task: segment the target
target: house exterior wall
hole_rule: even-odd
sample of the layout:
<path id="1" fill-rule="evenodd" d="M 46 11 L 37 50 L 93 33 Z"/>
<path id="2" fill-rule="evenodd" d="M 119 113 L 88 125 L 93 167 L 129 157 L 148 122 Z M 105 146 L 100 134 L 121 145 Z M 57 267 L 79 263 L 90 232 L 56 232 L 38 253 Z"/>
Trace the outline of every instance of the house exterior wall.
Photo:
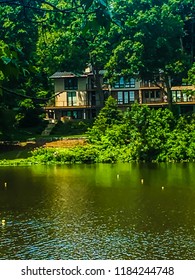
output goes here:
<path id="1" fill-rule="evenodd" d="M 55 97 L 55 106 L 58 107 L 58 106 L 62 107 L 66 107 L 67 105 L 67 92 L 64 91 L 62 92 Z M 56 93 L 58 93 L 57 91 Z"/>
<path id="2" fill-rule="evenodd" d="M 78 89 L 76 90 L 74 89 L 66 90 L 64 84 L 65 79 L 55 79 L 54 83 L 55 93 L 56 94 L 55 101 L 55 106 L 58 107 L 67 107 L 71 106 L 70 102 L 68 102 L 68 95 L 75 92 L 76 96 L 74 100 L 74 106 L 85 106 L 87 102 L 86 97 L 87 99 L 86 84 L 86 78 L 78 78 Z M 75 101 L 76 99 L 76 103 Z"/>

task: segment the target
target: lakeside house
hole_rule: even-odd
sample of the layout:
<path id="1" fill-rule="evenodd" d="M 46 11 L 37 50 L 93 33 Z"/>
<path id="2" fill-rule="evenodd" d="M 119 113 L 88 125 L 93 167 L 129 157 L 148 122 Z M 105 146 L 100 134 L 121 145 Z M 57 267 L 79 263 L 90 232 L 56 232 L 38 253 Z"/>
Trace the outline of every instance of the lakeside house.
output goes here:
<path id="1" fill-rule="evenodd" d="M 163 89 L 160 84 L 155 84 L 149 81 L 145 81 L 134 78 L 134 77 L 126 79 L 123 77 L 119 77 L 117 81 L 112 85 L 104 79 L 104 71 L 99 71 L 99 86 L 97 86 L 97 82 L 95 82 L 94 74 L 90 68 L 87 68 L 83 74 L 77 74 L 69 72 L 56 72 L 50 77 L 54 82 L 54 87 L 55 97 L 52 104 L 45 107 L 46 114 L 48 119 L 65 120 L 66 118 L 75 119 L 90 119 L 96 117 L 108 96 L 113 96 L 117 101 L 119 107 L 123 110 L 136 102 L 140 104 L 146 104 L 151 107 L 156 108 L 168 107 L 167 98 Z M 178 108 L 181 113 L 192 111 L 195 112 L 195 86 L 189 85 L 176 81 L 172 81 L 171 86 L 173 103 L 177 104 Z M 102 96 L 102 101 L 100 97 L 100 96 Z"/>

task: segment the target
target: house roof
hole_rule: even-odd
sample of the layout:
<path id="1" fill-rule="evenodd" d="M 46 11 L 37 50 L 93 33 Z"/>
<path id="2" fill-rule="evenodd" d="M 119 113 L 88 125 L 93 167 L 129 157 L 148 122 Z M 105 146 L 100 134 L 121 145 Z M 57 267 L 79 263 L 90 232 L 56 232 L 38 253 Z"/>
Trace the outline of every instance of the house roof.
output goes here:
<path id="1" fill-rule="evenodd" d="M 66 78 L 81 77 L 87 77 L 87 75 L 83 74 L 75 74 L 71 72 L 67 72 L 65 71 L 63 72 L 56 72 L 51 76 L 49 77 L 52 79 Z"/>
<path id="2" fill-rule="evenodd" d="M 86 71 L 83 73 L 76 73 L 64 71 L 62 72 L 56 72 L 51 76 L 49 77 L 52 79 L 67 78 L 79 77 L 83 78 L 88 76 L 92 76 L 93 74 L 93 72 L 91 71 Z M 104 70 L 99 70 L 99 74 L 102 75 L 104 75 L 106 71 Z"/>

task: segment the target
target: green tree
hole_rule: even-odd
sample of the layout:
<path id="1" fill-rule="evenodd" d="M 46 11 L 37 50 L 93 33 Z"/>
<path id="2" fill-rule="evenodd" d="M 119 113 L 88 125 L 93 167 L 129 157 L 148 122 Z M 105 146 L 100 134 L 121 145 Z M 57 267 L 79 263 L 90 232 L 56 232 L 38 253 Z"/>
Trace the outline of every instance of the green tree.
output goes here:
<path id="1" fill-rule="evenodd" d="M 116 75 L 130 76 L 134 75 L 144 80 L 149 80 L 160 87 L 168 97 L 169 106 L 172 107 L 171 80 L 174 76 L 185 75 L 190 66 L 191 54 L 188 47 L 184 42 L 186 38 L 186 27 L 185 23 L 188 17 L 192 17 L 194 6 L 192 0 L 187 0 L 181 3 L 177 1 L 173 0 L 160 1 L 156 2 L 150 0 L 138 1 L 112 1 L 117 12 L 120 16 L 120 10 L 122 6 L 122 17 L 123 27 L 121 30 L 121 38 L 118 44 L 113 49 L 113 54 L 107 64 L 107 68 L 111 76 Z"/>
<path id="2" fill-rule="evenodd" d="M 88 133 L 89 141 L 93 143 L 100 141 L 101 141 L 102 134 L 103 136 L 108 128 L 109 129 L 114 126 L 113 125 L 121 123 L 122 119 L 122 113 L 118 108 L 116 100 L 114 98 L 110 96 L 105 103 L 105 105 L 101 110 L 99 114 L 95 120 L 93 127 L 90 129 L 89 129 Z"/>
<path id="3" fill-rule="evenodd" d="M 195 62 L 190 70 L 189 70 L 188 74 L 188 78 L 189 82 L 193 85 L 195 85 Z"/>
<path id="4" fill-rule="evenodd" d="M 29 98 L 33 100 L 34 110 L 38 106 L 43 105 L 44 99 L 50 96 L 52 91 L 48 77 L 56 70 L 73 70 L 82 71 L 87 63 L 90 62 L 88 45 L 86 43 L 89 37 L 88 28 L 94 29 L 96 22 L 99 29 L 103 26 L 107 28 L 111 20 L 111 16 L 109 13 L 109 6 L 107 1 L 98 0 L 64 1 L 43 1 L 39 0 L 35 1 L 25 1 L 0 1 L 0 38 L 0 71 L 1 107 L 15 107 L 19 107 L 24 118 L 24 114 L 28 114 L 33 111 L 32 108 L 26 110 L 22 104 L 28 104 Z M 83 40 L 82 35 L 86 35 L 87 40 Z M 22 116 L 18 114 L 18 119 Z M 13 98 L 5 98 L 9 96 Z M 98 32 L 96 26 L 96 33 Z"/>

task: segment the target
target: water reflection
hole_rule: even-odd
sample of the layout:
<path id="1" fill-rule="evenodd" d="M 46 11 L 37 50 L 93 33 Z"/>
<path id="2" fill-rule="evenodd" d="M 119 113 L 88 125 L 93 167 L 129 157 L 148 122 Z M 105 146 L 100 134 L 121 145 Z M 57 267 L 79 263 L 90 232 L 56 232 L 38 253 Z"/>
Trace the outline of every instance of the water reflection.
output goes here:
<path id="1" fill-rule="evenodd" d="M 42 166 L 23 168 L 0 168 L 0 220 L 5 219 L 6 225 L 0 225 L 1 242 L 0 259 L 191 259 L 195 258 L 194 242 L 195 230 L 195 180 L 193 176 L 194 164 L 129 164 L 107 165 L 94 165 L 59 166 L 51 167 Z M 5 190 L 3 182 L 8 182 L 8 186 Z M 143 184 L 140 182 L 143 177 Z"/>

